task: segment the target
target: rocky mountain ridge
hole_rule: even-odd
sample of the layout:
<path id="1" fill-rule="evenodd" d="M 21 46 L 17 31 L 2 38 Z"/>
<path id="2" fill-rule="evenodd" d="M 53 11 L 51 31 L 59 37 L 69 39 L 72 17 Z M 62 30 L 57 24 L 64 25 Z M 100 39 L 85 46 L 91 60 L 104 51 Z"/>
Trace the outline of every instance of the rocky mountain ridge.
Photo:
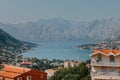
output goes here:
<path id="1" fill-rule="evenodd" d="M 105 40 L 115 40 L 120 38 L 120 19 L 115 18 L 105 19 L 98 19 L 90 21 L 86 21 L 76 22 L 68 20 L 58 18 L 55 18 L 51 19 L 41 19 L 37 21 L 33 22 L 24 23 L 16 24 L 6 24 L 0 23 L 0 28 L 4 30 L 9 33 L 16 38 L 22 40 L 34 42 L 40 42 L 57 41 L 82 41 L 86 40 L 93 41 L 97 42 Z"/>

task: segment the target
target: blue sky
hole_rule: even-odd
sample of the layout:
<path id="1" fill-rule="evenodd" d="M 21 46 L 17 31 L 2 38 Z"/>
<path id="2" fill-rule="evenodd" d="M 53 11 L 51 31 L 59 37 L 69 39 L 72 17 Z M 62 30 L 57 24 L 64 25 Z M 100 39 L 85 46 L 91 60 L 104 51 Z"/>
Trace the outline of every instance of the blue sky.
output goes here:
<path id="1" fill-rule="evenodd" d="M 6 22 L 15 23 L 31 21 L 35 21 L 39 19 L 45 19 L 57 17 L 64 18 L 69 20 L 82 21 L 87 20 L 91 20 L 101 18 L 109 18 L 113 17 L 118 18 L 120 17 L 120 0 L 0 0 L 0 22 Z"/>

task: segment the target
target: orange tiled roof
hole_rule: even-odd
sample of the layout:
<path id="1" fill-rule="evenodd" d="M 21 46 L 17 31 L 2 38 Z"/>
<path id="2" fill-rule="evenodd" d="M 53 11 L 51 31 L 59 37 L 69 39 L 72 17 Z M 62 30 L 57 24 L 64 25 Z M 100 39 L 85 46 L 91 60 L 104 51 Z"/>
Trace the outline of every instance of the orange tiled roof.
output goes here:
<path id="1" fill-rule="evenodd" d="M 114 54 L 119 54 L 120 52 L 120 50 L 94 50 L 93 53 L 99 52 L 103 52 L 104 54 L 108 54 L 112 52 Z"/>
<path id="2" fill-rule="evenodd" d="M 13 78 L 17 76 L 22 74 L 22 73 L 30 71 L 32 69 L 18 67 L 8 65 L 4 65 L 3 64 L 4 68 L 0 70 L 0 76 L 3 76 L 9 78 Z"/>
<path id="3" fill-rule="evenodd" d="M 30 71 L 32 69 L 27 68 L 17 67 L 16 66 L 4 65 L 4 66 L 3 70 L 16 73 L 20 73 L 18 74 Z"/>
<path id="4" fill-rule="evenodd" d="M 9 78 L 13 78 L 21 74 L 10 72 L 4 71 L 0 71 L 0 76 L 6 77 Z"/>
<path id="5" fill-rule="evenodd" d="M 37 76 L 42 76 L 46 78 L 47 78 L 46 75 L 47 77 L 47 73 L 45 72 L 32 69 L 19 67 L 7 65 L 3 65 L 3 69 L 0 70 L 0 80 L 2 80 L 2 77 L 5 77 L 6 79 L 7 80 L 12 80 L 19 76 L 23 76 L 23 75 L 25 76 L 27 74 Z M 24 74 L 22 75 L 20 74 Z M 45 78 L 44 80 L 46 80 Z M 42 80 L 43 80 L 43 79 L 42 78 Z"/>
<path id="6" fill-rule="evenodd" d="M 45 73 L 45 72 L 32 69 L 19 67 L 7 65 L 2 65 L 4 66 L 3 69 L 0 70 L 0 76 L 1 76 L 5 77 L 11 79 L 15 78 L 15 77 L 24 73 L 28 73 L 32 74 L 36 73 L 36 75 L 42 75 L 40 74 L 45 75 L 47 75 L 47 73 Z M 0 78 L 0 80 L 1 80 L 1 77 Z"/>

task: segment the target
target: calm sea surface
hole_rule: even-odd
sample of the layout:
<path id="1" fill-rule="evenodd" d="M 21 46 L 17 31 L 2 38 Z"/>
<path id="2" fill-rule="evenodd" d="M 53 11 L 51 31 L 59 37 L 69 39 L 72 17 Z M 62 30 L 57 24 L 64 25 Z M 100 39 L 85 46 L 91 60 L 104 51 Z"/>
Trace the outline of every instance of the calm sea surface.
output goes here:
<path id="1" fill-rule="evenodd" d="M 39 43 L 43 46 L 41 46 L 34 48 L 34 50 L 23 53 L 23 56 L 28 57 L 36 57 L 40 59 L 46 58 L 50 60 L 53 59 L 59 59 L 66 60 L 70 59 L 68 60 L 84 61 L 90 59 L 89 54 L 93 53 L 92 52 L 91 50 L 81 50 L 74 47 L 80 44 L 84 44 L 86 43 L 78 42 L 53 42 L 51 43 Z"/>

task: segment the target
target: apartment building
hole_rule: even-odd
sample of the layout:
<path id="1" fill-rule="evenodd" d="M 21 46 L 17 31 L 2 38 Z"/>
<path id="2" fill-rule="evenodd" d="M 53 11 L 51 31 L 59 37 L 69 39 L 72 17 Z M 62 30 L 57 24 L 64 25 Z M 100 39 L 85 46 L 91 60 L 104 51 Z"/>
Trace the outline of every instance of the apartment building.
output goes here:
<path id="1" fill-rule="evenodd" d="M 93 52 L 90 56 L 91 58 L 91 76 L 92 80 L 120 80 L 120 50 L 93 50 Z"/>

